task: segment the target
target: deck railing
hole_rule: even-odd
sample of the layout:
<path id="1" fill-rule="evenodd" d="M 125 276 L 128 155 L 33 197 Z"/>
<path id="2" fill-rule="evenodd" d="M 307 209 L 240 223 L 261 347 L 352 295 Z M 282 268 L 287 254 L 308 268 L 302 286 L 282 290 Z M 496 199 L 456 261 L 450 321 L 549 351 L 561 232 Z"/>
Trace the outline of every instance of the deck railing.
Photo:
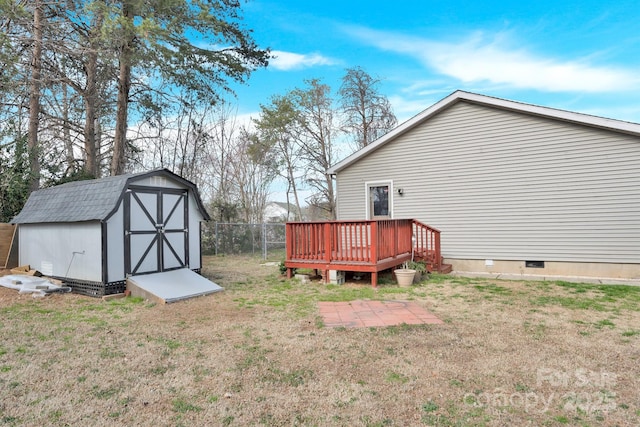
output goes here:
<path id="1" fill-rule="evenodd" d="M 407 219 L 391 219 L 386 220 L 335 221 L 321 222 L 287 222 L 286 227 L 286 261 L 307 261 L 311 263 L 353 263 L 376 264 L 381 261 L 395 258 L 401 255 L 411 254 L 416 259 L 426 259 L 433 269 L 440 266 L 440 231 L 415 220 Z"/>
<path id="2" fill-rule="evenodd" d="M 439 271 L 442 263 L 440 234 L 440 230 L 422 223 L 416 220 L 413 220 L 413 240 L 414 254 L 417 259 L 424 260 L 427 264 L 427 268 L 431 271 Z"/>

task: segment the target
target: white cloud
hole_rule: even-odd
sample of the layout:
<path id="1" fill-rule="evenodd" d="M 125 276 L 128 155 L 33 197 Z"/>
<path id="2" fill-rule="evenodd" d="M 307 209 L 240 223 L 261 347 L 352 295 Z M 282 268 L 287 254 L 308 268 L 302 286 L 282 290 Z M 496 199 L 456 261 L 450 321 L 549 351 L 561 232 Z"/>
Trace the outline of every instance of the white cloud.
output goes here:
<path id="1" fill-rule="evenodd" d="M 274 58 L 270 60 L 270 66 L 278 70 L 289 71 L 289 70 L 302 69 L 316 66 L 333 65 L 337 63 L 335 60 L 317 53 L 307 54 L 301 54 L 290 52 L 280 51 L 272 51 Z"/>
<path id="2" fill-rule="evenodd" d="M 586 60 L 563 60 L 542 57 L 524 49 L 512 48 L 507 33 L 499 33 L 489 38 L 482 33 L 476 33 L 457 43 L 437 41 L 362 28 L 347 28 L 350 34 L 381 49 L 413 57 L 428 67 L 467 84 L 483 82 L 504 85 L 521 89 L 533 89 L 552 92 L 603 92 L 622 91 L 640 87 L 640 79 L 634 71 L 614 67 L 593 65 Z"/>

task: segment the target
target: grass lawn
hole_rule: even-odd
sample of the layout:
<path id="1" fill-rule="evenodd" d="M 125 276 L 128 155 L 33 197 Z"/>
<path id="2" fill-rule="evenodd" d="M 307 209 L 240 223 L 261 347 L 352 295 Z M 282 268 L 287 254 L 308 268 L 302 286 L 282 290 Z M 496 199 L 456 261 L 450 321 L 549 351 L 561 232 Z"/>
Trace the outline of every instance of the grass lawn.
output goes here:
<path id="1" fill-rule="evenodd" d="M 0 287 L 0 425 L 19 426 L 105 425 L 206 426 L 282 425 L 319 426 L 518 426 L 640 426 L 640 287 L 590 285 L 561 282 L 526 282 L 434 276 L 411 288 L 399 288 L 383 276 L 377 291 L 361 281 L 330 287 L 317 282 L 303 284 L 280 277 L 277 266 L 261 266 L 257 259 L 234 257 L 206 257 L 204 274 L 225 288 L 224 292 L 163 306 L 132 298 L 109 301 L 69 294 L 37 299 Z M 317 301 L 348 301 L 358 299 L 413 300 L 443 320 L 445 324 L 352 329 L 324 327 L 317 311 Z"/>

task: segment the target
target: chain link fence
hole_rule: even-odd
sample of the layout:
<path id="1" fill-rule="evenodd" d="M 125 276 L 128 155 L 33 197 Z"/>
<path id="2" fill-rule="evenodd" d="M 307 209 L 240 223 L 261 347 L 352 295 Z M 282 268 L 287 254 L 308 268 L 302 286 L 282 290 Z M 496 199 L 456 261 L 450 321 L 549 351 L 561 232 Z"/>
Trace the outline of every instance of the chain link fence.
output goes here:
<path id="1" fill-rule="evenodd" d="M 263 260 L 280 261 L 284 259 L 286 254 L 285 223 L 265 223 L 257 224 L 209 222 L 204 224 L 202 238 L 203 255 L 243 255 L 260 256 Z"/>

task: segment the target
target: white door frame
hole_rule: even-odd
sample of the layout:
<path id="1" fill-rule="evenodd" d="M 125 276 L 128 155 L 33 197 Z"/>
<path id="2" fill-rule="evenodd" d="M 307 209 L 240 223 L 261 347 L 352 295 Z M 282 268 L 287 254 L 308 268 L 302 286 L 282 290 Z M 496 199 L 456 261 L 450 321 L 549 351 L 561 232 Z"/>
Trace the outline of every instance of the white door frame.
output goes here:
<path id="1" fill-rule="evenodd" d="M 170 189 L 154 187 L 145 187 L 131 186 L 127 191 L 124 201 L 125 275 L 152 273 L 182 268 L 189 265 L 188 222 L 188 191 L 184 189 Z M 136 207 L 136 212 L 140 213 L 140 218 L 132 218 L 132 205 Z M 168 205 L 164 205 L 166 201 L 170 201 Z M 132 240 L 136 241 L 132 247 Z M 174 218 L 178 218 L 177 224 Z"/>
<path id="2" fill-rule="evenodd" d="M 371 181 L 365 182 L 365 186 L 364 190 L 365 194 L 365 205 L 366 219 L 370 220 L 373 219 L 393 219 L 393 197 L 394 193 L 393 188 L 393 180 L 377 180 L 375 181 Z M 371 207 L 370 190 L 371 187 L 381 187 L 384 186 L 388 186 L 388 216 L 382 216 L 374 217 L 371 211 Z"/>

